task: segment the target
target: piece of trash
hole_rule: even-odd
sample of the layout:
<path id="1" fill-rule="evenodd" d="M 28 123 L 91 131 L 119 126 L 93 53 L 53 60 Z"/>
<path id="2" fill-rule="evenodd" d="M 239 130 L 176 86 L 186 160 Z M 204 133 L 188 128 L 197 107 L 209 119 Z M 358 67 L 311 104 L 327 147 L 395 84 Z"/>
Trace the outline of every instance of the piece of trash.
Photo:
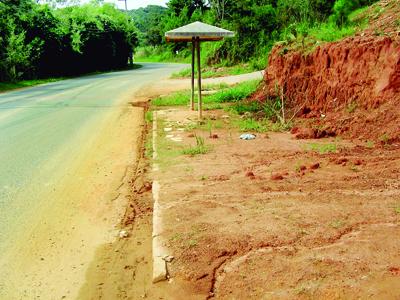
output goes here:
<path id="1" fill-rule="evenodd" d="M 171 138 L 175 136 L 173 134 L 169 134 L 165 136 L 167 137 L 165 138 Z"/>
<path id="2" fill-rule="evenodd" d="M 119 233 L 119 237 L 122 238 L 127 238 L 129 235 L 127 231 L 125 230 L 121 230 Z"/>
<path id="3" fill-rule="evenodd" d="M 247 133 L 245 134 L 240 135 L 240 139 L 245 140 L 251 140 L 256 138 L 256 136 L 252 134 Z"/>
<path id="4" fill-rule="evenodd" d="M 164 128 L 165 133 L 166 132 L 169 132 L 173 130 L 171 129 L 173 128 L 168 127 Z"/>
<path id="5" fill-rule="evenodd" d="M 172 262 L 174 258 L 174 256 L 166 255 L 162 257 L 162 259 L 167 262 Z"/>

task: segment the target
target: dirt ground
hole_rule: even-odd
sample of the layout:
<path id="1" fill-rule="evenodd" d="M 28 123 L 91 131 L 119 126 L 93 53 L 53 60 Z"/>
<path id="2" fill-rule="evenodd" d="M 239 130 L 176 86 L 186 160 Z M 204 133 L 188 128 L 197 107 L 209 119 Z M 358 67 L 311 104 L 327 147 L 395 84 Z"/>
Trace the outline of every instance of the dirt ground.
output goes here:
<path id="1" fill-rule="evenodd" d="M 261 133 L 253 140 L 239 140 L 240 133 L 232 117 L 223 110 L 206 112 L 206 124 L 200 128 L 194 124 L 195 114 L 184 107 L 158 111 L 159 136 L 157 140 L 160 171 L 153 175 L 161 184 L 160 199 L 164 243 L 175 259 L 167 265 L 171 281 L 182 281 L 190 292 L 172 299 L 307 299 L 311 298 L 328 299 L 400 299 L 400 165 L 400 144 L 375 145 L 359 140 L 343 140 L 339 137 L 314 140 L 297 140 L 289 133 Z M 183 155 L 181 150 L 196 144 L 195 137 L 203 137 L 208 153 L 201 155 Z"/>

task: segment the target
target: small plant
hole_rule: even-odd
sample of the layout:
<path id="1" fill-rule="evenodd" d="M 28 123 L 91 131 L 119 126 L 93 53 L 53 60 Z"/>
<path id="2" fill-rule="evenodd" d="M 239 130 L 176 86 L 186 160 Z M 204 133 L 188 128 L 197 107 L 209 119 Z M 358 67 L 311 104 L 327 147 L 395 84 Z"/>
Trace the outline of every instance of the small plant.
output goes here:
<path id="1" fill-rule="evenodd" d="M 269 130 L 275 132 L 282 132 L 290 130 L 293 126 L 293 123 L 291 122 L 279 123 L 281 122 L 274 122 L 276 123 L 271 123 Z"/>
<path id="2" fill-rule="evenodd" d="M 212 129 L 213 125 L 211 120 L 209 119 L 207 122 L 207 128 L 209 135 L 210 139 L 212 136 Z"/>
<path id="3" fill-rule="evenodd" d="M 204 98 L 204 103 L 217 103 L 236 102 L 244 99 L 248 97 L 255 92 L 261 82 L 258 80 L 249 80 L 251 81 L 246 81 L 235 85 L 229 88 L 221 90 L 214 94 L 209 95 Z"/>
<path id="4" fill-rule="evenodd" d="M 181 233 L 176 233 L 170 237 L 169 240 L 172 242 L 177 241 L 181 241 L 183 238 L 183 234 Z"/>
<path id="5" fill-rule="evenodd" d="M 374 35 L 377 36 L 381 36 L 385 35 L 385 32 L 382 30 L 378 29 L 374 29 Z"/>
<path id="6" fill-rule="evenodd" d="M 203 175 L 202 175 L 200 179 L 201 181 L 205 181 L 209 178 L 207 176 Z"/>
<path id="7" fill-rule="evenodd" d="M 148 134 L 148 136 L 146 140 L 145 147 L 145 157 L 148 158 L 152 158 L 153 156 L 153 146 L 152 141 L 151 134 Z"/>
<path id="8" fill-rule="evenodd" d="M 369 140 L 367 140 L 366 143 L 366 147 L 371 148 L 373 148 L 375 146 L 373 141 Z"/>
<path id="9" fill-rule="evenodd" d="M 210 84 L 206 84 L 202 86 L 202 90 L 205 91 L 212 91 L 224 89 L 229 88 L 229 85 L 227 83 L 221 82 L 222 83 Z M 196 89 L 197 91 L 197 88 Z"/>
<path id="10" fill-rule="evenodd" d="M 266 120 L 261 120 L 259 121 L 252 118 L 240 119 L 238 122 L 238 126 L 240 131 L 260 132 L 265 132 L 269 129 L 267 125 Z"/>
<path id="11" fill-rule="evenodd" d="M 169 94 L 169 95 L 156 98 L 152 100 L 152 105 L 157 106 L 182 106 L 188 104 L 190 99 L 190 91 L 180 91 L 182 92 L 177 92 Z"/>
<path id="12" fill-rule="evenodd" d="M 240 115 L 242 115 L 247 112 L 257 112 L 262 111 L 262 106 L 259 102 L 255 101 L 239 101 L 230 107 L 230 109 Z"/>
<path id="13" fill-rule="evenodd" d="M 194 239 L 192 239 L 188 241 L 188 245 L 190 248 L 194 247 L 198 245 L 198 241 Z"/>
<path id="14" fill-rule="evenodd" d="M 153 112 L 151 111 L 146 111 L 145 116 L 145 121 L 148 123 L 152 123 L 153 121 Z"/>
<path id="15" fill-rule="evenodd" d="M 206 146 L 204 140 L 204 138 L 196 136 L 195 135 L 196 141 L 196 146 L 192 146 L 183 150 L 182 153 L 186 155 L 190 155 L 192 156 L 200 154 L 205 154 L 209 151 L 209 147 Z"/>
<path id="16" fill-rule="evenodd" d="M 338 229 L 344 226 L 344 222 L 341 220 L 334 220 L 334 221 L 330 223 L 330 226 L 336 229 Z"/>
<path id="17" fill-rule="evenodd" d="M 275 100 L 269 99 L 264 103 L 263 107 L 263 111 L 266 117 L 266 118 L 270 119 L 277 118 L 277 116 L 282 108 L 280 100 L 278 96 Z"/>
<path id="18" fill-rule="evenodd" d="M 186 123 L 184 130 L 187 131 L 191 131 L 198 128 L 199 125 L 196 123 L 188 123 L 187 125 Z"/>
<path id="19" fill-rule="evenodd" d="M 296 162 L 295 167 L 295 172 L 297 173 L 301 173 L 299 172 L 304 171 L 304 164 L 303 164 L 300 162 Z"/>
<path id="20" fill-rule="evenodd" d="M 206 104 L 203 106 L 203 110 L 205 111 L 212 110 L 219 110 L 224 108 L 222 104 L 216 103 L 209 103 L 211 104 Z"/>
<path id="21" fill-rule="evenodd" d="M 317 152 L 321 154 L 329 153 L 333 153 L 337 151 L 337 145 L 335 144 L 323 144 L 311 143 L 310 145 L 309 143 L 306 147 L 308 150 Z"/>
<path id="22" fill-rule="evenodd" d="M 385 133 L 378 139 L 385 145 L 387 145 L 389 142 L 389 137 L 387 133 Z"/>
<path id="23" fill-rule="evenodd" d="M 350 168 L 351 171 L 355 172 L 359 172 L 360 170 L 354 165 L 353 164 Z"/>
<path id="24" fill-rule="evenodd" d="M 187 172 L 193 172 L 194 171 L 193 167 L 189 166 L 187 166 L 183 169 Z"/>
<path id="25" fill-rule="evenodd" d="M 352 113 L 356 110 L 358 106 L 357 102 L 353 101 L 351 102 L 347 105 L 346 110 L 348 113 Z"/>
<path id="26" fill-rule="evenodd" d="M 396 204 L 398 205 L 394 207 L 394 211 L 396 214 L 400 214 L 400 204 Z"/>

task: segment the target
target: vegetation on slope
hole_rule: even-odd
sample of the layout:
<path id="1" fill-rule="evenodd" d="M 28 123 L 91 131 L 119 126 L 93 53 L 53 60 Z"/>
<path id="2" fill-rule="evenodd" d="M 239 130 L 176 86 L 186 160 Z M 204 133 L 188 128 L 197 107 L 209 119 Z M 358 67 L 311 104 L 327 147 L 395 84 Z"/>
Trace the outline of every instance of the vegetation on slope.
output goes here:
<path id="1" fill-rule="evenodd" d="M 354 33 L 354 27 L 359 24 L 352 21 L 350 17 L 351 13 L 361 7 L 371 4 L 375 0 L 339 0 L 335 1 L 323 0 L 255 0 L 237 1 L 215 0 L 169 0 L 168 9 L 159 13 L 158 17 L 151 15 L 149 19 L 147 31 L 151 37 L 151 43 L 147 42 L 141 43 L 148 47 L 138 52 L 138 57 L 148 56 L 155 60 L 171 60 L 175 57 L 183 59 L 190 54 L 187 43 L 173 43 L 167 44 L 163 38 L 165 31 L 196 21 L 201 21 L 235 31 L 236 37 L 219 42 L 204 44 L 202 50 L 202 62 L 209 65 L 224 66 L 229 66 L 248 62 L 249 70 L 265 69 L 269 52 L 276 41 L 289 41 L 304 37 L 312 37 L 321 41 L 332 41 Z M 153 19 L 157 19 L 156 26 L 151 26 Z M 137 18 L 135 12 L 132 12 L 133 19 Z M 155 38 L 158 33 L 159 38 Z"/>
<path id="2" fill-rule="evenodd" d="M 131 11 L 127 13 L 119 10 L 111 4 L 100 1 L 94 1 L 87 4 L 68 6 L 60 8 L 32 0 L 3 0 L 0 4 L 0 12 L 2 16 L 0 23 L 0 80 L 6 82 L 76 75 L 96 71 L 103 71 L 125 67 L 135 49 L 137 60 L 166 61 L 187 61 L 190 51 L 188 43 L 165 43 L 164 32 L 197 20 L 236 31 L 236 37 L 213 43 L 202 43 L 202 64 L 215 67 L 204 70 L 205 76 L 236 74 L 265 68 L 269 52 L 276 41 L 303 41 L 311 37 L 323 41 L 331 41 L 354 33 L 354 26 L 359 24 L 352 21 L 352 16 L 357 9 L 375 1 L 373 0 L 253 0 L 237 1 L 215 0 L 170 0 L 167 4 L 167 8 L 152 6 Z M 186 76 L 188 71 L 175 75 Z"/>

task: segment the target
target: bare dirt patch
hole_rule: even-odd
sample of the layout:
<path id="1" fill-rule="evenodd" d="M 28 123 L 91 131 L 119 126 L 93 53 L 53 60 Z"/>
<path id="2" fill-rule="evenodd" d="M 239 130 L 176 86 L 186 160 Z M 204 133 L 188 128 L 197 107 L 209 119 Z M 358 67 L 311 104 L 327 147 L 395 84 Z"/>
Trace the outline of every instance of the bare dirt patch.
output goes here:
<path id="1" fill-rule="evenodd" d="M 160 171 L 154 175 L 161 184 L 160 203 L 162 208 L 163 238 L 174 259 L 167 267 L 172 280 L 182 280 L 192 291 L 184 297 L 229 299 L 310 298 L 374 298 L 397 299 L 400 295 L 399 267 L 400 261 L 398 236 L 400 232 L 400 146 L 395 144 L 382 147 L 366 146 L 364 142 L 328 138 L 316 140 L 295 140 L 290 133 L 258 133 L 255 140 L 239 140 L 240 133 L 231 117 L 223 111 L 207 111 L 205 125 L 196 126 L 194 114 L 186 109 L 168 109 L 160 112 L 158 139 Z M 183 155 L 183 150 L 196 147 L 196 140 L 200 137 L 204 142 L 205 154 Z"/>
<path id="2" fill-rule="evenodd" d="M 179 281 L 159 283 L 156 287 L 152 282 L 152 224 L 153 202 L 151 191 L 152 186 L 149 171 L 149 161 L 146 156 L 145 139 L 148 130 L 146 125 L 138 142 L 138 159 L 130 168 L 121 184 L 122 188 L 119 197 L 124 197 L 126 202 L 125 211 L 120 222 L 117 226 L 117 236 L 114 240 L 104 244 L 97 249 L 94 257 L 86 273 L 86 280 L 80 291 L 78 299 L 170 299 L 170 295 L 182 295 L 187 291 L 180 285 Z M 147 108 L 147 103 L 139 102 L 139 107 Z"/>

